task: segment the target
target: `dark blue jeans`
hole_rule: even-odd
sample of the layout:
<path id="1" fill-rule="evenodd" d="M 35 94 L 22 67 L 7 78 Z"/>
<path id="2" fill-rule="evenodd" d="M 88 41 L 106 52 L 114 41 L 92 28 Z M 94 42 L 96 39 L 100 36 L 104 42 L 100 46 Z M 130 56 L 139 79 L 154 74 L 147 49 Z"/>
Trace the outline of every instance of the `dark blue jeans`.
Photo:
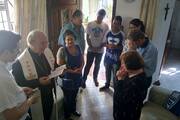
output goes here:
<path id="1" fill-rule="evenodd" d="M 78 92 L 79 89 L 78 88 L 76 89 L 67 89 L 63 87 L 62 88 L 64 96 L 64 112 L 65 118 L 71 117 L 69 116 L 74 112 L 76 112 L 76 99 Z"/>
<path id="2" fill-rule="evenodd" d="M 106 76 L 106 81 L 105 86 L 108 87 L 110 86 L 111 77 L 113 80 L 113 87 L 117 79 L 116 78 L 116 73 L 119 67 L 119 64 L 110 64 L 104 63 Z"/>
<path id="3" fill-rule="evenodd" d="M 92 65 L 94 60 L 95 60 L 95 64 L 93 74 L 93 78 L 95 82 L 97 82 L 97 78 L 100 66 L 100 64 L 102 57 L 103 53 L 98 53 L 90 52 L 88 51 L 87 55 L 87 59 L 86 64 L 84 69 L 83 80 L 84 84 L 86 80 L 89 73 L 89 71 Z"/>

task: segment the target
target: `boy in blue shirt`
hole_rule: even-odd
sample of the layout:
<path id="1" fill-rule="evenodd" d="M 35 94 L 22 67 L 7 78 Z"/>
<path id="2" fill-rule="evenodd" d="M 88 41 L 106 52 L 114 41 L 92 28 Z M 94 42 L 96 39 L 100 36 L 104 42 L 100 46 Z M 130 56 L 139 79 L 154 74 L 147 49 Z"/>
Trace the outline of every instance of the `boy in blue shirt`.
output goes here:
<path id="1" fill-rule="evenodd" d="M 112 22 L 111 29 L 112 30 L 108 32 L 106 36 L 106 40 L 107 40 L 105 47 L 106 45 L 106 51 L 104 61 L 106 77 L 106 81 L 105 86 L 101 87 L 100 90 L 101 91 L 103 91 L 109 88 L 111 79 L 111 74 L 113 77 L 113 83 L 115 83 L 115 79 L 116 73 L 118 69 L 120 64 L 119 57 L 121 54 L 123 49 L 124 39 L 124 34 L 121 30 L 122 17 L 120 16 L 115 16 L 115 17 Z"/>

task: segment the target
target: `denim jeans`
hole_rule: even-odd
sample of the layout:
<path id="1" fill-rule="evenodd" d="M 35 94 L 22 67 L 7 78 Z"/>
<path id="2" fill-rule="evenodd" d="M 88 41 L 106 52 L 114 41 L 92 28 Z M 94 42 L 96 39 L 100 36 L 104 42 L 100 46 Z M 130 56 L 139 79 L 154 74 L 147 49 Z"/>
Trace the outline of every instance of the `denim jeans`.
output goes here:
<path id="1" fill-rule="evenodd" d="M 67 89 L 62 87 L 63 92 L 64 96 L 64 112 L 65 118 L 71 117 L 69 116 L 74 112 L 76 112 L 76 99 L 78 92 L 79 89 L 78 88 L 76 89 Z"/>
<path id="2" fill-rule="evenodd" d="M 93 78 L 95 82 L 97 82 L 97 78 L 100 66 L 100 64 L 102 57 L 103 53 L 98 53 L 90 52 L 88 51 L 87 55 L 87 59 L 86 64 L 84 69 L 83 80 L 84 84 L 86 80 L 89 73 L 89 71 L 92 65 L 94 60 L 95 60 L 95 64 L 93 74 Z"/>
<path id="3" fill-rule="evenodd" d="M 119 64 L 110 64 L 104 63 L 106 76 L 106 81 L 105 86 L 108 87 L 110 86 L 111 77 L 113 80 L 113 87 L 117 79 L 116 78 L 116 73 L 119 67 Z"/>

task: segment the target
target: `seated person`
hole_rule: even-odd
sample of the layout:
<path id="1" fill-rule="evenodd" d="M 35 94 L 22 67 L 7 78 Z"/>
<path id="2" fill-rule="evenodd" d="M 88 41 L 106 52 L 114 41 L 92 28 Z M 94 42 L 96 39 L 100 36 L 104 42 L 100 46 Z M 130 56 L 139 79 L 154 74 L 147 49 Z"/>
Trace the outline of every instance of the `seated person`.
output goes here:
<path id="1" fill-rule="evenodd" d="M 20 35 L 14 33 L 9 31 L 1 30 L 0 33 L 0 78 L 0 120 L 28 120 L 28 113 L 27 113 L 30 106 L 37 101 L 38 97 L 39 96 L 34 96 L 27 98 L 26 94 L 28 95 L 32 93 L 32 89 L 28 88 L 22 88 L 17 85 L 12 75 L 8 70 L 6 67 L 8 62 L 12 62 L 16 57 L 18 53 L 18 43 L 21 38 Z"/>
<path id="2" fill-rule="evenodd" d="M 141 111 L 143 104 L 143 100 L 144 100 L 146 96 L 146 92 L 148 88 L 148 85 L 146 85 L 147 78 L 143 69 L 144 69 L 144 62 L 142 57 L 135 51 L 130 51 L 123 53 L 120 58 L 121 58 L 121 63 L 122 65 L 120 69 L 117 73 L 117 76 L 118 80 L 114 88 L 113 107 L 113 114 L 114 120 L 139 120 Z"/>
<path id="3" fill-rule="evenodd" d="M 82 70 L 84 63 L 83 55 L 82 54 L 80 49 L 78 45 L 75 45 L 75 36 L 73 32 L 69 30 L 67 30 L 64 34 L 65 47 L 61 47 L 58 51 L 57 56 L 57 64 L 59 65 L 63 65 L 65 64 L 67 68 L 64 73 L 63 78 L 62 84 L 62 88 L 64 95 L 64 100 L 65 114 L 65 118 L 70 119 L 71 119 L 70 117 L 72 114 L 76 116 L 80 117 L 80 113 L 76 112 L 76 99 L 79 88 L 81 86 L 82 78 Z"/>

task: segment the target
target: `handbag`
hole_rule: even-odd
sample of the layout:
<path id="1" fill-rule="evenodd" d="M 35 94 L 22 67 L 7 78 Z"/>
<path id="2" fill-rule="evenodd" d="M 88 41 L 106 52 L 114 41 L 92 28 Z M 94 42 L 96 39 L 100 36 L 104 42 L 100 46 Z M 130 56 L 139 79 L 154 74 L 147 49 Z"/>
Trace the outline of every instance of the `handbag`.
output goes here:
<path id="1" fill-rule="evenodd" d="M 176 91 L 173 91 L 169 96 L 166 102 L 164 107 L 171 112 L 178 116 L 180 116 L 180 92 Z"/>

